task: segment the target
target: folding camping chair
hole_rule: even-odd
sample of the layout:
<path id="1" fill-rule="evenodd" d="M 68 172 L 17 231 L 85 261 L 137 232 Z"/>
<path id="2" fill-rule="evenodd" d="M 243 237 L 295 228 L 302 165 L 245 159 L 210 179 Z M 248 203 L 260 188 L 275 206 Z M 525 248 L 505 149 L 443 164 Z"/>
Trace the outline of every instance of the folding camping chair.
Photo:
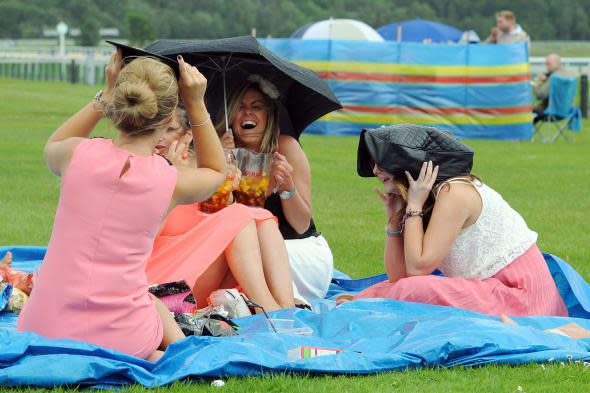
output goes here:
<path id="1" fill-rule="evenodd" d="M 548 107 L 541 116 L 535 126 L 534 134 L 538 134 L 543 142 L 555 142 L 561 135 L 568 141 L 570 140 L 566 133 L 566 126 L 572 131 L 571 140 L 575 142 L 574 131 L 578 131 L 581 127 L 581 115 L 580 108 L 573 108 L 573 101 L 577 91 L 577 87 L 578 77 L 572 77 L 569 78 L 552 75 L 550 80 L 549 99 L 549 103 Z M 545 136 L 542 131 L 543 122 L 547 123 L 547 135 Z M 552 123 L 558 132 L 551 138 Z"/>

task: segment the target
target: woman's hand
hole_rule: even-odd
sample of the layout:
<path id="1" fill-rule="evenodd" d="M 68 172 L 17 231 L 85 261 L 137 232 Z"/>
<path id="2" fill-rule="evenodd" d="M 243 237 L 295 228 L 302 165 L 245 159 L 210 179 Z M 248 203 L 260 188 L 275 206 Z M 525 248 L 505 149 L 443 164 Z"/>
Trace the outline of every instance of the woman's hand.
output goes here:
<path id="1" fill-rule="evenodd" d="M 118 76 L 122 68 L 122 54 L 120 48 L 119 50 L 114 51 L 105 70 L 107 86 L 102 95 L 103 100 L 110 100 L 116 86 Z"/>
<path id="2" fill-rule="evenodd" d="M 221 143 L 223 148 L 225 151 L 232 150 L 235 148 L 235 143 L 232 129 L 230 127 L 220 138 Z"/>
<path id="3" fill-rule="evenodd" d="M 271 177 L 275 182 L 275 188 L 279 191 L 290 191 L 294 188 L 294 184 L 292 176 L 293 171 L 293 167 L 287 160 L 285 156 L 275 151 L 274 156 L 275 160 L 272 165 L 271 173 Z"/>
<path id="4" fill-rule="evenodd" d="M 179 82 L 179 91 L 181 98 L 187 109 L 200 109 L 204 108 L 204 97 L 207 85 L 207 79 L 199 72 L 197 68 L 185 62 L 179 54 L 178 59 L 180 75 Z M 202 108 L 195 107 L 195 105 L 202 105 Z M 201 121 L 204 119 L 194 119 L 194 121 Z"/>
<path id="5" fill-rule="evenodd" d="M 404 202 L 402 197 L 398 190 L 395 192 L 384 194 L 376 187 L 374 189 L 376 193 L 379 197 L 383 203 L 385 208 L 386 216 L 388 224 L 393 224 L 393 217 L 403 208 Z M 397 227 L 392 229 L 397 230 Z"/>
<path id="6" fill-rule="evenodd" d="M 176 167 L 188 165 L 188 151 L 192 137 L 192 133 L 188 133 L 182 137 L 178 140 L 171 143 L 165 156 Z"/>
<path id="7" fill-rule="evenodd" d="M 413 179 L 409 172 L 405 171 L 407 177 L 409 182 L 408 197 L 407 211 L 413 211 L 411 210 L 421 211 L 433 187 L 437 177 L 439 166 L 433 167 L 432 161 L 423 163 L 419 176 L 416 180 Z"/>

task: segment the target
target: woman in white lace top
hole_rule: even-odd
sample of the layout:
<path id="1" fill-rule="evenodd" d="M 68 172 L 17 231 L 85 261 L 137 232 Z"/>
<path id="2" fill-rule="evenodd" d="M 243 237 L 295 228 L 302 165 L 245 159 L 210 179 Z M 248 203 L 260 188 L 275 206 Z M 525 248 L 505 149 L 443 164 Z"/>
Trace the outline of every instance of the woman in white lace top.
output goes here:
<path id="1" fill-rule="evenodd" d="M 363 131 L 359 145 L 358 171 L 361 176 L 376 175 L 383 185 L 385 193 L 375 190 L 384 204 L 387 219 L 384 261 L 389 280 L 375 285 L 357 294 L 354 298 L 383 297 L 407 301 L 459 307 L 493 315 L 552 315 L 567 316 L 567 311 L 541 253 L 536 245 L 537 234 L 528 228 L 523 218 L 505 202 L 499 194 L 470 173 L 474 151 L 449 134 L 430 127 L 402 124 L 379 129 Z M 430 274 L 436 269 L 443 271 L 445 277 Z"/>

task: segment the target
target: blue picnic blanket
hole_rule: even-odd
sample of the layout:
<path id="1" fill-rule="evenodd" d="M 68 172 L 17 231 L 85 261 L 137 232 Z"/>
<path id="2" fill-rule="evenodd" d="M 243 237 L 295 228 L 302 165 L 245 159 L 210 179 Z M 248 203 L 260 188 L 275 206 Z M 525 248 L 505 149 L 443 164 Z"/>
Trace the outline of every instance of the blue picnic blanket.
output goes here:
<path id="1" fill-rule="evenodd" d="M 277 334 L 271 331 L 263 314 L 236 320 L 242 329 L 238 336 L 221 338 L 205 337 L 189 337 L 170 346 L 161 361 L 154 363 L 90 344 L 64 339 L 47 339 L 32 333 L 16 333 L 16 315 L 0 312 L 0 385 L 34 385 L 48 387 L 62 385 L 99 386 L 104 387 L 136 383 L 149 387 L 165 385 L 184 378 L 207 378 L 231 376 L 255 376 L 270 372 L 280 372 L 368 374 L 409 368 L 467 366 L 490 364 L 521 364 L 531 362 L 590 360 L 590 339 L 577 340 L 542 331 L 575 321 L 590 330 L 590 287 L 568 263 L 554 256 L 544 253 L 548 265 L 572 317 L 528 317 L 514 318 L 521 326 L 501 324 L 498 318 L 460 309 L 382 299 L 368 299 L 351 302 L 335 307 L 335 297 L 342 293 L 353 293 L 382 280 L 383 275 L 353 281 L 341 273 L 337 275 L 326 299 L 314 303 L 314 312 L 297 309 L 288 309 L 270 313 L 271 318 L 293 320 L 295 328 L 306 327 L 313 331 L 313 335 Z M 40 263 L 46 248 L 36 247 L 0 247 L 0 256 L 10 249 L 15 255 L 14 268 L 33 271 Z M 288 351 L 299 346 L 309 346 L 346 350 L 340 354 L 295 360 L 289 358 Z"/>

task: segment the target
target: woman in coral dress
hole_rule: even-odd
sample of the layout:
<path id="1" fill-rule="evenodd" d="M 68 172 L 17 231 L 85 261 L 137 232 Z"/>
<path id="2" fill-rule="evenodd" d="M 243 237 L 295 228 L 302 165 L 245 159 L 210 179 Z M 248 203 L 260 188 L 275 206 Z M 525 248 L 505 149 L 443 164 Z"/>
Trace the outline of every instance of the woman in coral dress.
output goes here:
<path id="1" fill-rule="evenodd" d="M 106 69 L 108 82 L 106 90 L 58 129 L 50 138 L 45 148 L 45 155 L 50 169 L 62 179 L 60 197 L 51 238 L 34 290 L 19 317 L 18 331 L 32 332 L 51 338 L 66 338 L 88 342 L 152 361 L 157 360 L 169 344 L 185 337 L 167 308 L 149 294 L 145 268 L 156 235 L 167 213 L 178 204 L 204 200 L 215 191 L 224 180 L 225 162 L 221 145 L 210 121 L 203 100 L 207 81 L 197 70 L 179 59 L 181 77 L 178 83 L 171 67 L 151 58 L 137 58 L 121 69 L 121 53 L 116 51 Z M 179 92 L 187 106 L 200 156 L 199 165 L 176 168 L 152 152 L 161 134 L 165 131 L 177 104 Z M 120 132 L 115 140 L 87 138 L 104 113 Z"/>
<path id="2" fill-rule="evenodd" d="M 239 285 L 247 296 L 255 303 L 270 311 L 294 306 L 294 300 L 288 256 L 284 241 L 279 231 L 276 218 L 267 210 L 234 203 L 216 213 L 207 215 L 200 212 L 198 204 L 177 206 L 169 215 L 164 226 L 155 241 L 152 254 L 148 261 L 146 272 L 150 284 L 157 284 L 185 280 L 192 290 L 199 308 L 206 306 L 209 294 L 218 289 L 232 288 Z M 173 121 L 156 146 L 160 154 L 169 156 L 171 146 L 179 141 L 190 142 L 189 125 L 185 110 L 180 106 Z M 184 151 L 181 159 L 174 165 L 183 166 L 195 160 L 195 156 Z"/>

